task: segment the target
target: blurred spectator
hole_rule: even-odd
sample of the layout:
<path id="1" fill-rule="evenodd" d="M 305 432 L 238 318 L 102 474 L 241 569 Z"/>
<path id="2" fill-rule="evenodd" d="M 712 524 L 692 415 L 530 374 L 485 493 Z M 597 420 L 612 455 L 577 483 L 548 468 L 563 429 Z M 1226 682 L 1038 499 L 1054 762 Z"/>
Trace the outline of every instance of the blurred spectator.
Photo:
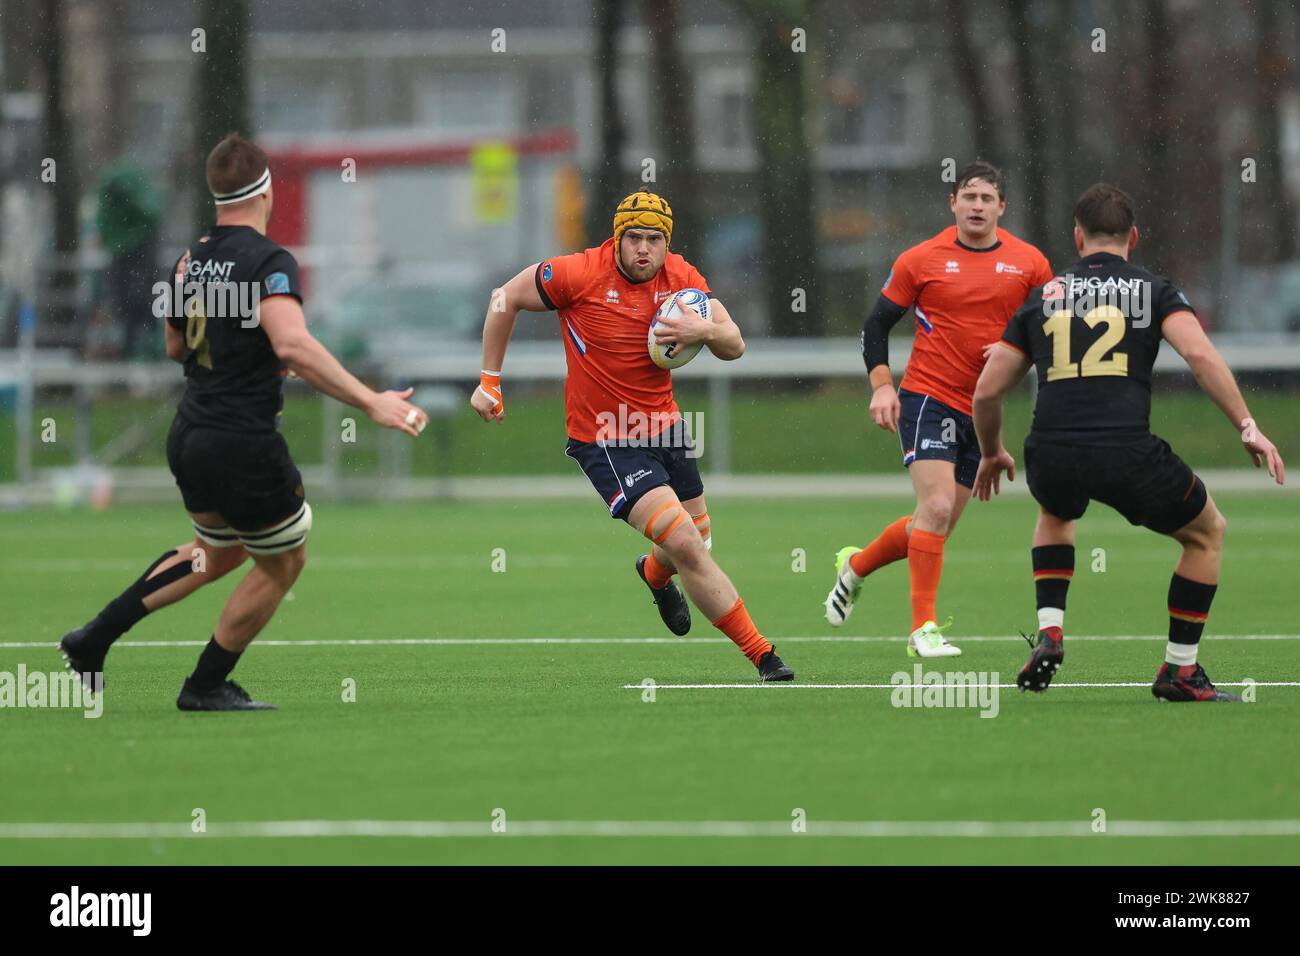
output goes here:
<path id="1" fill-rule="evenodd" d="M 98 185 L 97 225 L 102 245 L 109 258 L 104 284 L 105 300 L 122 332 L 123 356 L 128 359 L 151 356 L 158 352 L 156 333 L 158 326 L 152 315 L 152 286 L 159 277 L 157 261 L 158 234 L 162 216 L 160 197 L 144 169 L 129 159 L 119 159 L 105 168 Z"/>

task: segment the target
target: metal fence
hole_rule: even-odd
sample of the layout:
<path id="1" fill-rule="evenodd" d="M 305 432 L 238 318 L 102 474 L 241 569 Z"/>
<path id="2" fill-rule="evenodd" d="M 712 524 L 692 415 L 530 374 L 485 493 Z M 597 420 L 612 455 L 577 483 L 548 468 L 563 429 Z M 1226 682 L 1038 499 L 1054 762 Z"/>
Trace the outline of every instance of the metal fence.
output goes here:
<path id="1" fill-rule="evenodd" d="M 76 467 L 93 469 L 110 481 L 118 497 L 146 498 L 172 486 L 164 468 L 122 466 L 119 460 L 137 439 L 157 440 L 141 423 L 126 422 L 118 432 L 97 442 L 89 423 L 96 406 L 128 394 L 166 405 L 174 402 L 183 381 L 174 362 L 85 362 L 71 350 L 0 351 L 0 416 L 13 415 L 13 447 L 0 452 L 12 457 L 14 481 L 0 485 L 0 502 L 12 506 L 57 501 L 69 478 L 67 468 L 37 468 L 34 461 L 39 424 L 35 420 L 37 394 L 57 394 L 75 410 L 72 440 Z M 787 385 L 796 380 L 849 380 L 866 384 L 857 341 L 850 339 L 785 340 L 754 339 L 741 361 L 722 362 L 707 354 L 673 373 L 677 381 L 706 386 L 709 477 L 724 478 L 733 475 L 732 409 L 738 385 L 766 380 Z M 345 474 L 338 421 L 349 413 L 334 400 L 321 396 L 321 461 L 303 469 L 314 489 L 328 496 L 433 496 L 465 493 L 468 482 L 445 478 L 413 480 L 410 442 L 395 432 L 385 433 L 376 471 L 367 475 Z M 479 350 L 470 343 L 454 343 L 445 348 L 373 363 L 361 371 L 369 381 L 385 385 L 411 384 L 436 423 L 461 412 L 479 367 Z M 1215 342 L 1231 367 L 1240 374 L 1288 373 L 1291 379 L 1300 369 L 1300 336 L 1260 338 L 1218 337 Z M 559 343 L 522 341 L 514 343 L 507 358 L 506 375 L 511 384 L 542 383 L 553 387 L 565 378 L 565 359 Z M 1159 375 L 1186 373 L 1186 367 L 1172 349 L 1164 349 L 1155 368 Z M 892 365 L 902 369 L 910 350 L 901 339 L 893 344 Z M 498 484 L 510 476 L 494 476 Z"/>

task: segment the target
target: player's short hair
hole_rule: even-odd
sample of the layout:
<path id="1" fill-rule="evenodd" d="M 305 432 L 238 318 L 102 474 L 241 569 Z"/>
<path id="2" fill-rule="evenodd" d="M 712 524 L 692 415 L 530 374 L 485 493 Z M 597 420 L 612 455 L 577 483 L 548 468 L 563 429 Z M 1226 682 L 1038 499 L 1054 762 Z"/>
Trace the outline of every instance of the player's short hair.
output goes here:
<path id="1" fill-rule="evenodd" d="M 226 135 L 212 150 L 208 155 L 205 168 L 206 179 L 209 190 L 213 195 L 220 196 L 232 194 L 256 182 L 268 168 L 269 164 L 266 154 L 259 146 L 234 131 Z"/>
<path id="2" fill-rule="evenodd" d="M 1107 183 L 1098 183 L 1089 187 L 1079 198 L 1074 209 L 1074 220 L 1086 236 L 1127 237 L 1135 223 L 1135 216 L 1132 199 L 1123 191 Z"/>
<path id="3" fill-rule="evenodd" d="M 1000 200 L 1006 201 L 1006 181 L 1002 172 L 995 166 L 983 160 L 976 160 L 959 171 L 952 187 L 952 194 L 955 198 L 959 191 L 973 180 L 980 179 L 990 184 L 997 190 Z"/>

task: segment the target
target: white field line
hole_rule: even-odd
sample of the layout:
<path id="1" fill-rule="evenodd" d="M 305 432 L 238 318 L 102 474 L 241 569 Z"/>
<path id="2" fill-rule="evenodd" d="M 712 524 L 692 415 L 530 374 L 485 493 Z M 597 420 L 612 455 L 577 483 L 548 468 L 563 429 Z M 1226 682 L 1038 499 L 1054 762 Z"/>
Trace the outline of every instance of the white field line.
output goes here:
<path id="1" fill-rule="evenodd" d="M 479 638 L 421 638 L 257 640 L 255 647 L 408 646 L 429 646 L 596 645 L 678 645 L 731 644 L 726 637 L 697 637 L 568 638 L 564 637 Z M 814 635 L 810 636 L 780 636 L 775 639 L 778 644 L 795 643 L 904 643 L 908 638 L 899 636 Z M 1300 634 L 1259 634 L 1219 635 L 1204 635 L 1202 641 L 1300 641 Z M 1167 634 L 1147 635 L 1067 635 L 1067 643 L 1089 641 L 1167 641 Z M 207 641 L 123 641 L 116 642 L 113 647 L 148 648 L 190 648 L 206 646 Z M 956 643 L 1024 643 L 1024 638 L 1014 635 L 976 635 L 953 638 Z M 58 642 L 46 641 L 0 642 L 0 649 L 56 648 Z"/>
<path id="2" fill-rule="evenodd" d="M 1019 686 L 1014 683 L 991 684 L 986 682 L 927 684 L 903 683 L 857 683 L 821 684 L 790 682 L 778 683 L 763 683 L 754 681 L 749 683 L 680 684 L 661 683 L 639 683 L 622 685 L 623 689 L 643 690 L 698 690 L 747 689 L 778 687 L 790 689 L 927 689 L 963 688 L 968 690 L 997 688 L 1010 689 Z M 1052 682 L 1050 688 L 1146 688 L 1152 686 L 1150 681 L 1138 682 Z M 1235 682 L 1216 682 L 1216 687 L 1300 687 L 1300 681 L 1292 682 L 1239 681 Z"/>
<path id="3" fill-rule="evenodd" d="M 506 821 L 504 832 L 494 831 L 491 821 L 302 820 L 209 823 L 205 833 L 194 833 L 186 822 L 106 823 L 0 823 L 0 840 L 47 839 L 174 839 L 195 840 L 241 838 L 396 838 L 415 839 L 541 837 L 596 838 L 772 838 L 776 837 L 887 838 L 992 838 L 1091 837 L 1095 838 L 1300 837 L 1300 819 L 1219 820 L 1191 821 L 1167 820 L 1110 820 L 1104 833 L 1095 833 L 1089 820 L 1046 821 L 828 821 L 808 820 L 804 832 L 794 832 L 791 821 L 579 821 Z"/>
<path id="4" fill-rule="evenodd" d="M 408 572 L 478 569 L 489 574 L 489 557 L 486 553 L 395 556 L 328 556 L 312 557 L 309 573 Z M 0 571 L 8 575 L 37 575 L 74 573 L 139 574 L 142 563 L 132 558 L 54 558 L 0 559 Z M 600 555 L 529 554 L 512 552 L 508 559 L 512 569 L 540 570 L 608 569 L 609 559 Z M 1024 564 L 1028 549 L 1017 544 L 983 552 L 953 550 L 944 556 L 945 563 L 957 565 Z M 1118 554 L 1125 562 L 1168 564 L 1177 553 L 1168 547 L 1131 546 L 1107 543 L 1113 561 Z M 766 556 L 745 553 L 729 554 L 722 561 L 729 568 L 772 568 L 789 562 L 788 549 L 776 562 Z M 1294 547 L 1256 545 L 1249 550 L 1253 558 L 1288 561 L 1296 555 Z M 1263 534 L 1274 533 L 1294 538 L 1294 528 L 1274 528 Z M 1093 535 L 1093 544 L 1106 539 L 1104 534 Z M 1116 529 L 1115 534 L 1129 534 L 1127 529 Z M 1151 535 L 1144 528 L 1135 528 L 1136 532 Z"/>

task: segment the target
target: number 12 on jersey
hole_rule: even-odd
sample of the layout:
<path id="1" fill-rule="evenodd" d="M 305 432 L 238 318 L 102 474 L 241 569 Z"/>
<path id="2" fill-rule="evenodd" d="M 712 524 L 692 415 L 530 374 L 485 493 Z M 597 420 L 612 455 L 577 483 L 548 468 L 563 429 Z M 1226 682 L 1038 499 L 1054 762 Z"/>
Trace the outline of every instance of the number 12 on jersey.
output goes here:
<path id="1" fill-rule="evenodd" d="M 1081 318 L 1091 329 L 1103 324 L 1107 327 L 1085 352 L 1080 362 L 1071 362 L 1071 334 L 1073 314 L 1070 310 L 1057 310 L 1044 322 L 1043 330 L 1052 340 L 1052 363 L 1047 372 L 1047 381 L 1078 377 L 1105 376 L 1128 376 L 1128 355 L 1121 351 L 1107 356 L 1123 340 L 1127 326 L 1127 319 L 1123 312 L 1114 305 L 1104 305 L 1092 309 Z"/>

